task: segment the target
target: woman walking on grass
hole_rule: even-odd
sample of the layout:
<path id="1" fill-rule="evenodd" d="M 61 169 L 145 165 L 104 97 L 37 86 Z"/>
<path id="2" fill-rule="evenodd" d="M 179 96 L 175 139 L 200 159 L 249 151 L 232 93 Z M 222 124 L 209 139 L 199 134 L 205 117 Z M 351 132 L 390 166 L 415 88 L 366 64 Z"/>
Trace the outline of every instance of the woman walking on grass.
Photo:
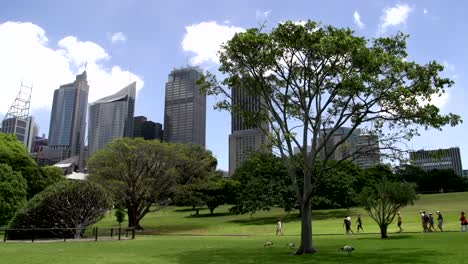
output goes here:
<path id="1" fill-rule="evenodd" d="M 443 224 L 444 220 L 442 215 L 440 211 L 437 211 L 438 217 L 437 216 L 438 223 L 438 227 L 441 232 L 443 232 Z"/>

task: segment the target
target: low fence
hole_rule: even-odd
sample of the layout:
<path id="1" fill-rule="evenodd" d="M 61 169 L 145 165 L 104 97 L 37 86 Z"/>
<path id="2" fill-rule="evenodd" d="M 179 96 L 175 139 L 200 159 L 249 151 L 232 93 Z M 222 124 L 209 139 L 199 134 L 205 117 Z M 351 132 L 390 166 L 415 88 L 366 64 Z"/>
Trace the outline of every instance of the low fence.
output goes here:
<path id="1" fill-rule="evenodd" d="M 0 231 L 3 238 L 3 242 L 12 241 L 29 241 L 33 242 L 38 241 L 50 241 L 63 240 L 64 243 L 68 240 L 79 241 L 90 241 L 135 239 L 136 232 L 134 228 L 108 227 L 71 228 L 41 228 L 17 229 L 4 227 Z"/>

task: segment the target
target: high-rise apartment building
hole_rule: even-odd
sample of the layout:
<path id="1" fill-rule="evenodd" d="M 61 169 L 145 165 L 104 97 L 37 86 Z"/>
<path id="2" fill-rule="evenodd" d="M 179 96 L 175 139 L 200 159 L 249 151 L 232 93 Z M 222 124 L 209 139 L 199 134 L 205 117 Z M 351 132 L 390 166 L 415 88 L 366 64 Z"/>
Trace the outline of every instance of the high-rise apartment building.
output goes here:
<path id="1" fill-rule="evenodd" d="M 180 143 L 191 143 L 205 146 L 206 124 L 206 95 L 201 93 L 199 87 L 196 83 L 202 74 L 200 69 L 195 67 L 185 67 L 187 68 L 175 69 L 170 73 L 166 84 L 165 99 L 164 122 L 164 140 L 169 142 Z"/>
<path id="2" fill-rule="evenodd" d="M 241 113 L 255 113 L 261 111 L 261 102 L 259 97 L 250 95 L 247 90 L 239 88 L 232 88 L 232 104 L 240 110 L 239 112 L 231 114 L 231 133 L 229 136 L 229 175 L 233 175 L 235 171 L 241 164 L 247 160 L 252 153 L 263 150 L 267 151 L 272 149 L 266 146 L 266 136 L 265 132 L 268 131 L 268 123 L 257 123 L 247 122 Z"/>
<path id="3" fill-rule="evenodd" d="M 452 169 L 458 176 L 463 176 L 463 171 L 460 150 L 457 146 L 452 148 L 433 150 L 421 150 L 413 152 L 410 152 L 410 162 L 414 165 L 419 167 L 426 171 L 437 169 Z"/>
<path id="4" fill-rule="evenodd" d="M 133 125 L 135 104 L 136 86 L 136 82 L 133 83 L 114 94 L 101 99 L 89 105 L 88 147 L 89 155 L 90 157 L 97 151 L 103 148 L 106 144 L 114 139 L 133 136 Z"/>
<path id="5" fill-rule="evenodd" d="M 48 141 L 49 145 L 49 156 L 51 163 L 55 163 L 73 156 L 81 156 L 84 146 L 86 127 L 86 114 L 88 101 L 89 85 L 88 86 L 86 71 L 76 76 L 76 80 L 72 83 L 61 85 L 60 88 L 54 91 Z"/>

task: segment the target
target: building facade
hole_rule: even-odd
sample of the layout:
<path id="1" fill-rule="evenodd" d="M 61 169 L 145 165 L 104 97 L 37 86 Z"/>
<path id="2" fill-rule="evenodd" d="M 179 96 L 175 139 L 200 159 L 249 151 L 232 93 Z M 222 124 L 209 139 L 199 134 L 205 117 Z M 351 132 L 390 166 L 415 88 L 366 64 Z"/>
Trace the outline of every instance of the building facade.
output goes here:
<path id="1" fill-rule="evenodd" d="M 202 74 L 200 69 L 195 67 L 186 67 L 188 68 L 175 69 L 169 74 L 165 92 L 164 128 L 164 141 L 178 143 L 190 143 L 205 146 L 206 128 L 206 94 L 201 94 L 199 86 L 196 83 Z"/>
<path id="2" fill-rule="evenodd" d="M 89 86 L 87 80 L 86 70 L 81 74 L 76 76 L 76 80 L 72 83 L 61 85 L 59 89 L 55 90 L 52 107 L 48 141 L 49 145 L 50 153 L 49 159 L 53 162 L 58 162 L 64 159 L 67 159 L 73 156 L 80 156 L 84 146 L 86 127 L 86 117 L 88 100 Z"/>
<path id="3" fill-rule="evenodd" d="M 413 152 L 410 152 L 410 162 L 414 165 L 419 167 L 426 171 L 437 169 L 452 169 L 458 176 L 463 176 L 463 169 L 461 159 L 460 149 L 457 147 L 453 147 L 453 148 L 433 150 L 421 150 Z"/>
<path id="4" fill-rule="evenodd" d="M 114 94 L 101 99 L 89 105 L 88 147 L 89 156 L 92 156 L 96 152 L 104 147 L 106 144 L 114 139 L 133 136 L 133 125 L 135 104 L 136 86 L 136 82 L 133 83 Z"/>
<path id="5" fill-rule="evenodd" d="M 32 116 L 30 116 L 26 118 L 15 117 L 11 117 L 3 120 L 0 128 L 0 132 L 5 133 L 14 134 L 18 140 L 24 144 L 27 148 L 30 154 L 32 149 L 34 139 L 37 135 L 38 130 L 38 126 L 35 120 Z"/>
<path id="6" fill-rule="evenodd" d="M 229 175 L 233 175 L 235 171 L 241 164 L 247 160 L 252 153 L 259 151 L 272 151 L 267 145 L 266 134 L 268 130 L 268 123 L 248 122 L 242 113 L 255 113 L 261 111 L 261 102 L 259 97 L 250 95 L 247 90 L 239 88 L 232 88 L 232 103 L 234 107 L 240 109 L 240 111 L 231 113 L 231 133 L 229 136 Z"/>
<path id="7" fill-rule="evenodd" d="M 143 116 L 138 116 L 134 118 L 134 128 L 133 137 L 136 138 L 140 137 L 145 139 L 148 140 L 158 139 L 159 140 L 163 140 L 163 133 L 162 124 L 155 122 L 147 120 L 147 118 Z"/>
<path id="8" fill-rule="evenodd" d="M 328 129 L 320 131 L 319 140 L 326 141 L 325 147 L 321 150 L 319 155 L 321 159 L 329 158 L 327 159 L 336 161 L 343 160 L 348 160 L 352 161 L 361 168 L 368 168 L 380 164 L 381 155 L 380 154 L 379 140 L 377 136 L 365 133 L 360 129 L 353 129 L 346 127 L 342 127 L 334 131 Z"/>

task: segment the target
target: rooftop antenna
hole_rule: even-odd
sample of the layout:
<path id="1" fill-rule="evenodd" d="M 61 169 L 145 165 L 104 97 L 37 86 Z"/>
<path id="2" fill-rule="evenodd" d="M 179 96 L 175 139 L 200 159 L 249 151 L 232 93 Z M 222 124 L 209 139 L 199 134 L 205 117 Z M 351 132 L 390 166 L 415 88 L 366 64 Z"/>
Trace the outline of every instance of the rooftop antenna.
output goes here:
<path id="1" fill-rule="evenodd" d="M 88 70 L 87 69 L 87 62 L 85 62 L 85 67 L 84 71 Z"/>

